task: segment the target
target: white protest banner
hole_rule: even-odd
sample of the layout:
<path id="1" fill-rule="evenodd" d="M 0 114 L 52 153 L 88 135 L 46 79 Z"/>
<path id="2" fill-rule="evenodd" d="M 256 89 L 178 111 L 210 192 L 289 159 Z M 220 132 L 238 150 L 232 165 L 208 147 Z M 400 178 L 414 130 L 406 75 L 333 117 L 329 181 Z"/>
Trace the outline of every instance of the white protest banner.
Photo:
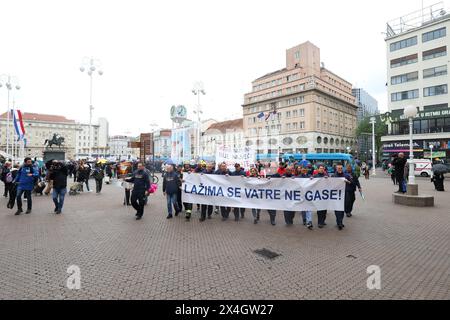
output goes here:
<path id="1" fill-rule="evenodd" d="M 316 178 L 312 179 L 306 178 L 252 178 L 236 176 L 213 175 L 192 173 L 184 175 L 183 192 L 183 202 L 198 204 L 203 204 L 219 206 L 293 211 L 322 210 L 333 210 L 344 211 L 345 183 L 345 178 Z"/>
<path id="2" fill-rule="evenodd" d="M 239 163 L 244 169 L 248 170 L 253 163 L 254 165 L 256 158 L 256 154 L 254 148 L 250 147 L 238 148 L 230 148 L 222 145 L 217 147 L 216 156 L 216 163 L 217 165 L 224 162 L 226 163 L 229 170 L 234 170 L 235 163 Z"/>

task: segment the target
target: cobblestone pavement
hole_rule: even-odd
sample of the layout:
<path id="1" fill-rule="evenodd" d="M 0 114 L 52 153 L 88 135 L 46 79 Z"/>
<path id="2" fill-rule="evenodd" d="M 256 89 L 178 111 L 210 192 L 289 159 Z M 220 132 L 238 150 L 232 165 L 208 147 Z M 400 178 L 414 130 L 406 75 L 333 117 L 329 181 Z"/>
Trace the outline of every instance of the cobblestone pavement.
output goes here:
<path id="1" fill-rule="evenodd" d="M 361 179 L 366 197 L 364 202 L 358 194 L 354 217 L 344 220 L 346 228 L 340 232 L 335 226 L 334 213 L 328 213 L 327 228 L 310 231 L 304 228 L 297 214 L 294 226 L 286 227 L 281 211 L 277 216 L 277 226 L 271 226 L 267 212 L 263 211 L 261 224 L 255 225 L 248 209 L 244 220 L 222 222 L 218 215 L 200 224 L 197 213 L 192 221 L 186 222 L 183 215 L 166 221 L 165 202 L 160 191 L 152 196 L 143 219 L 136 222 L 133 209 L 122 206 L 123 190 L 116 185 L 105 185 L 102 194 L 88 193 L 67 197 L 63 215 L 54 215 L 51 199 L 45 196 L 33 198 L 33 212 L 29 215 L 14 216 L 3 197 L 0 202 L 0 299 L 450 299 L 450 192 L 436 193 L 428 179 L 419 179 L 420 192 L 435 195 L 436 207 L 426 209 L 402 207 L 392 204 L 392 192 L 395 188 L 389 179 L 373 178 L 368 181 Z M 67 269 L 72 264 L 81 268 L 81 290 L 70 290 L 66 287 Z M 367 267 L 371 265 L 378 265 L 381 269 L 381 290 L 368 290 L 366 285 L 368 276 Z M 266 248 L 281 255 L 271 260 L 255 254 L 254 250 Z"/>

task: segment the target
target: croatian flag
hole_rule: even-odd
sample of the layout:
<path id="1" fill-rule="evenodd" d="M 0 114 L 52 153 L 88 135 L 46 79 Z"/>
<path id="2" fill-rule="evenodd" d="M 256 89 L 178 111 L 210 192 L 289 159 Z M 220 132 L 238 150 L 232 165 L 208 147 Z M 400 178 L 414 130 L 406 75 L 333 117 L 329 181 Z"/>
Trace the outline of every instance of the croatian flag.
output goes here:
<path id="1" fill-rule="evenodd" d="M 23 140 L 25 135 L 25 130 L 23 122 L 22 115 L 21 111 L 19 110 L 13 109 L 15 110 L 11 110 L 13 121 L 14 127 L 17 134 L 19 138 L 17 139 L 19 140 Z"/>

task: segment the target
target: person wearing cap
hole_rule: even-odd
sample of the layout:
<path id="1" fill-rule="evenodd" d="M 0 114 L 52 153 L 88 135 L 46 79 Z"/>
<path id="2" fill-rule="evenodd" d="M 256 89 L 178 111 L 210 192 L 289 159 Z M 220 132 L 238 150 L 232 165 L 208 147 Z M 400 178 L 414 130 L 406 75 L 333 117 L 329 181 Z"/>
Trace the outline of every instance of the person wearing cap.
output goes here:
<path id="1" fill-rule="evenodd" d="M 230 176 L 238 176 L 245 177 L 246 175 L 246 174 L 245 170 L 241 167 L 239 163 L 237 163 L 233 166 L 235 167 L 235 171 L 231 172 Z M 234 215 L 235 217 L 235 221 L 239 221 L 239 217 L 244 218 L 245 210 L 245 208 L 233 208 Z"/>

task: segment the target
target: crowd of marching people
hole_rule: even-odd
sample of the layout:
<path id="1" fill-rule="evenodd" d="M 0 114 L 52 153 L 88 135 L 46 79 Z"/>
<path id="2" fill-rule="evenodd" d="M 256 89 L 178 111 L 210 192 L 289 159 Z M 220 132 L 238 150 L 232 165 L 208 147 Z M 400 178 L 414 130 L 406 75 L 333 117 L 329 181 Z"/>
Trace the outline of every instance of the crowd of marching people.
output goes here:
<path id="1" fill-rule="evenodd" d="M 278 168 L 275 171 L 270 165 L 259 162 L 253 166 L 248 170 L 244 170 L 239 163 L 235 163 L 234 170 L 230 171 L 225 163 L 219 164 L 216 171 L 214 163 L 207 163 L 202 161 L 197 166 L 191 166 L 189 162 L 179 166 L 171 165 L 167 165 L 166 172 L 163 177 L 163 191 L 167 201 L 167 206 L 168 212 L 167 219 L 173 218 L 173 213 L 177 216 L 181 213 L 184 207 L 186 220 L 190 220 L 193 208 L 195 204 L 183 202 L 183 197 L 181 188 L 184 175 L 192 173 L 209 174 L 231 176 L 241 176 L 249 179 L 256 178 L 298 178 L 302 179 L 331 178 L 335 177 L 344 178 L 346 183 L 345 198 L 345 211 L 335 211 L 336 221 L 337 226 L 341 231 L 345 226 L 343 223 L 344 216 L 351 217 L 354 203 L 356 190 L 362 191 L 358 176 L 354 173 L 351 164 L 344 168 L 342 164 L 335 165 L 335 173 L 329 174 L 325 165 L 300 164 L 296 163 L 290 164 L 280 163 Z M 215 207 L 212 205 L 196 205 L 197 210 L 200 214 L 200 223 L 212 218 L 213 212 L 220 213 L 223 221 L 228 220 L 232 211 L 236 222 L 245 217 L 246 208 Z M 303 225 L 309 229 L 313 229 L 312 215 L 312 211 L 300 211 Z M 319 229 L 326 226 L 327 210 L 317 212 Z M 296 213 L 293 211 L 284 211 L 284 220 L 287 225 L 293 225 Z M 261 209 L 251 209 L 254 225 L 260 221 Z M 275 226 L 277 210 L 267 210 L 269 215 L 271 224 Z"/>
<path id="2" fill-rule="evenodd" d="M 55 214 L 61 214 L 68 185 L 68 179 L 73 179 L 73 183 L 69 188 L 69 195 L 75 195 L 82 192 L 91 192 L 89 181 L 94 179 L 96 193 L 100 194 L 104 183 L 108 183 L 115 178 L 121 181 L 125 192 L 122 205 L 131 206 L 136 210 L 136 220 L 142 219 L 149 195 L 156 192 L 158 185 L 150 171 L 156 167 L 137 161 L 127 163 L 128 169 L 123 173 L 120 168 L 122 163 L 111 163 L 99 161 L 89 162 L 83 160 L 77 161 L 62 161 L 52 160 L 40 165 L 36 159 L 26 158 L 22 164 L 6 162 L 1 166 L 0 177 L 5 186 L 3 196 L 8 198 L 7 208 L 12 209 L 17 205 L 16 215 L 20 215 L 23 211 L 22 196 L 27 201 L 26 215 L 32 212 L 32 194 L 48 195 L 52 194 Z M 344 211 L 335 211 L 336 224 L 341 231 L 344 227 L 344 216 L 351 217 L 355 200 L 356 191 L 362 192 L 359 175 L 367 176 L 368 165 L 356 163 L 355 167 L 339 164 L 335 165 L 332 173 L 328 172 L 330 168 L 323 164 L 314 164 L 304 161 L 286 163 L 280 162 L 278 167 L 259 161 L 246 170 L 238 163 L 230 171 L 225 163 L 221 163 L 216 167 L 215 163 L 202 161 L 197 164 L 186 162 L 182 165 L 168 164 L 161 166 L 162 176 L 162 190 L 167 202 L 167 219 L 171 219 L 184 211 L 186 220 L 190 220 L 195 207 L 201 223 L 219 213 L 223 221 L 228 220 L 232 211 L 235 222 L 245 218 L 246 210 L 250 210 L 255 224 L 260 221 L 262 209 L 244 208 L 218 207 L 211 205 L 189 203 L 183 200 L 182 184 L 185 175 L 195 173 L 206 175 L 240 176 L 247 179 L 272 178 L 277 179 L 294 178 L 303 179 L 332 178 L 336 177 L 344 178 L 346 185 L 345 190 Z M 387 165 L 389 174 L 393 176 L 393 183 L 399 185 L 399 192 L 404 193 L 405 180 L 408 175 L 405 154 L 400 154 Z M 313 229 L 313 211 L 300 211 L 301 222 L 309 229 Z M 318 229 L 326 226 L 327 210 L 316 212 Z M 283 211 L 284 220 L 287 225 L 293 225 L 296 211 Z M 272 225 L 276 224 L 277 210 L 267 210 Z"/>
<path id="3" fill-rule="evenodd" d="M 78 161 L 65 161 L 51 160 L 41 165 L 39 161 L 27 157 L 22 164 L 7 161 L 1 166 L 0 173 L 1 180 L 4 184 L 4 191 L 3 196 L 8 198 L 7 204 L 7 208 L 12 209 L 17 205 L 16 215 L 23 213 L 22 198 L 23 196 L 27 203 L 26 215 L 32 213 L 32 195 L 48 195 L 52 194 L 52 198 L 55 205 L 54 211 L 57 215 L 62 213 L 69 178 L 73 178 L 73 184 L 70 188 L 69 194 L 76 194 L 80 192 L 84 192 L 84 185 L 86 188 L 86 192 L 91 192 L 89 185 L 89 179 L 94 178 L 96 185 L 96 193 L 100 194 L 104 180 L 107 184 L 116 174 L 117 170 L 117 165 L 98 162 L 90 163 L 82 160 Z"/>

